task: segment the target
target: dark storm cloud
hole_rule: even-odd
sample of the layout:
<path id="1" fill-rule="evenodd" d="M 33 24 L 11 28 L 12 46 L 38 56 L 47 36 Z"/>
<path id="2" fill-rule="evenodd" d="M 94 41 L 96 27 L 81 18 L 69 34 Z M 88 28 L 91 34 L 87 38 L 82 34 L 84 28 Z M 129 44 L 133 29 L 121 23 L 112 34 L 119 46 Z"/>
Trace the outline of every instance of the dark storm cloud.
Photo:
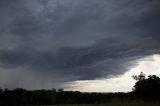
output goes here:
<path id="1" fill-rule="evenodd" d="M 91 46 L 79 47 L 67 47 L 61 48 L 56 52 L 51 51 L 47 52 L 43 52 L 35 51 L 31 49 L 27 49 L 5 50 L 1 50 L 0 55 L 1 61 L 1 66 L 16 67 L 27 67 L 32 71 L 49 71 L 53 73 L 54 74 L 59 74 L 63 77 L 67 77 L 69 75 L 78 76 L 83 79 L 93 79 L 102 76 L 106 76 L 112 74 L 114 75 L 122 73 L 126 70 L 123 69 L 127 66 L 123 66 L 122 63 L 125 64 L 129 61 L 133 61 L 142 56 L 144 56 L 159 52 L 159 44 L 155 42 L 150 41 L 150 39 L 146 39 L 146 41 L 141 42 L 143 41 L 137 39 L 136 43 L 129 41 L 124 41 L 118 40 L 114 41 L 114 39 L 107 39 L 103 41 L 101 41 L 101 42 Z M 106 67 L 106 69 L 99 69 L 101 65 L 98 65 L 100 62 L 103 66 L 104 62 L 106 64 L 102 68 Z M 128 67 L 132 64 L 128 64 L 127 67 Z M 152 42 L 152 44 L 148 44 L 151 43 Z M 75 80 L 77 79 L 72 79 Z"/>
<path id="2" fill-rule="evenodd" d="M 45 74 L 49 77 L 55 76 L 51 79 L 58 81 L 61 80 L 60 82 L 77 80 L 102 78 L 111 75 L 118 75 L 123 73 L 135 65 L 136 60 L 145 56 L 159 53 L 160 47 L 159 26 L 160 28 L 160 13 L 159 15 L 160 8 L 160 4 L 159 0 L 145 1 L 147 0 L 123 0 L 119 1 L 115 0 L 99 0 L 101 1 L 93 0 L 92 1 L 86 0 L 0 0 L 0 15 L 1 13 L 0 22 L 1 22 L 0 29 L 0 65 L 3 70 L 21 67 L 25 70 L 39 74 Z M 14 74 L 14 71 L 10 72 Z"/>

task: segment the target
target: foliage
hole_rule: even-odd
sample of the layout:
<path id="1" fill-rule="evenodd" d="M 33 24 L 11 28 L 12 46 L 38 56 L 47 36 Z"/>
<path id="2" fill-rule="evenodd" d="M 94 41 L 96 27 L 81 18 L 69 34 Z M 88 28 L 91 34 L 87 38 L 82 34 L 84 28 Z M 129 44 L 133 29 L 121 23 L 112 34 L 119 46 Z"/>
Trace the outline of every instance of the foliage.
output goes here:
<path id="1" fill-rule="evenodd" d="M 46 105 L 65 104 L 109 104 L 107 105 L 112 104 L 111 106 L 118 106 L 113 104 L 115 103 L 136 103 L 144 101 L 147 102 L 152 102 L 159 101 L 160 99 L 160 78 L 155 75 L 151 75 L 147 77 L 146 76 L 145 74 L 141 73 L 140 75 L 136 75 L 132 76 L 137 82 L 135 84 L 134 88 L 132 92 L 124 93 L 84 93 L 77 91 L 65 91 L 62 89 L 57 90 L 53 88 L 54 89 L 48 90 L 43 89 L 41 90 L 28 90 L 20 88 L 12 89 L 14 90 L 4 89 L 0 89 L 0 106 L 13 106 L 32 105 Z"/>
<path id="2" fill-rule="evenodd" d="M 160 91 L 160 78 L 158 76 L 154 75 L 147 76 L 149 77 L 147 79 L 144 73 L 143 75 L 142 71 L 141 74 L 137 76 L 133 76 L 134 79 L 137 80 L 137 81 L 134 86 L 133 91 L 139 96 L 147 98 L 147 97 L 150 98 L 155 98 L 159 97 Z"/>

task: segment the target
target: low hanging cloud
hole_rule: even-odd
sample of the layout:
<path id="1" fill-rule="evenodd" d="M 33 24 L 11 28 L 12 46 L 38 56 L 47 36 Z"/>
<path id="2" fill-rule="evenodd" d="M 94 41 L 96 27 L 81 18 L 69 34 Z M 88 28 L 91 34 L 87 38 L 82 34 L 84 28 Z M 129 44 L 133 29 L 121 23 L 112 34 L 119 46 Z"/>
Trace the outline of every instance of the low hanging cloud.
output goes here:
<path id="1" fill-rule="evenodd" d="M 107 77 L 113 75 L 119 75 L 125 73 L 130 68 L 134 67 L 137 59 L 160 52 L 160 36 L 159 38 L 160 17 L 159 10 L 160 12 L 160 4 L 159 0 L 145 1 L 147 0 L 124 0 L 120 1 L 114 0 L 103 0 L 99 1 L 95 0 L 90 1 L 88 0 L 18 0 L 0 0 L 0 13 L 2 17 L 0 17 L 0 65 L 1 69 L 0 73 L 4 75 L 9 80 L 3 78 L 2 76 L 0 84 L 4 87 L 8 87 L 12 88 L 16 87 L 37 88 L 46 88 L 63 86 L 64 82 L 80 80 L 88 80 Z M 32 76 L 39 76 L 38 82 L 27 83 L 28 77 L 22 77 L 18 79 L 23 82 L 19 84 L 16 76 L 25 76 L 25 73 L 31 74 L 33 80 L 37 78 Z M 8 74 L 4 74 L 6 69 Z M 15 77 L 11 77 L 12 73 Z M 34 86 L 36 83 L 40 85 Z"/>

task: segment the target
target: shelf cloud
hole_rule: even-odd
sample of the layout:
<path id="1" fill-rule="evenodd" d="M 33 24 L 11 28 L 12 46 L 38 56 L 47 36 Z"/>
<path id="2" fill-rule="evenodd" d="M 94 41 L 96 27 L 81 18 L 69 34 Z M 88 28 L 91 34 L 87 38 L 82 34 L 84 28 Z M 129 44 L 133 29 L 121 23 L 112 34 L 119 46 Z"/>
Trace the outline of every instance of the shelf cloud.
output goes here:
<path id="1" fill-rule="evenodd" d="M 109 76 L 114 76 L 123 74 L 136 65 L 136 60 L 146 56 L 156 54 L 160 52 L 160 13 L 160 0 L 152 0 L 148 1 L 144 0 L 123 0 L 119 1 L 115 0 L 74 0 L 1 0 L 0 3 L 0 57 L 0 75 L 4 77 L 0 77 L 0 86 L 12 88 L 17 87 L 24 87 L 33 89 L 36 88 L 46 88 L 63 86 L 63 83 L 78 80 L 92 80 L 100 78 L 105 78 Z M 29 78 L 34 81 L 27 82 Z M 14 77 L 10 76 L 14 75 Z M 18 77 L 23 76 L 25 77 Z"/>

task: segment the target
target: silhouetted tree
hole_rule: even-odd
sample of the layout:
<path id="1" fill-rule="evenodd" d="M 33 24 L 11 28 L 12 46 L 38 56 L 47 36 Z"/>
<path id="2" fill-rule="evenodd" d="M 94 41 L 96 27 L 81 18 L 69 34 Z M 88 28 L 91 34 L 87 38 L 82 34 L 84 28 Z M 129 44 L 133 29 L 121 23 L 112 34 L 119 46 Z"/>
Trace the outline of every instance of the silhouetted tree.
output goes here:
<path id="1" fill-rule="evenodd" d="M 159 97 L 160 91 L 160 78 L 158 76 L 154 75 L 147 76 L 149 77 L 147 78 L 144 76 L 146 75 L 141 72 L 141 74 L 137 76 L 136 75 L 132 76 L 136 81 L 137 79 L 137 81 L 134 86 L 133 91 L 134 93 L 135 91 L 136 95 L 146 98 L 153 98 L 157 97 L 155 98 Z"/>
<path id="2" fill-rule="evenodd" d="M 138 82 L 136 82 L 134 87 L 133 92 L 123 93 L 84 93 L 77 91 L 65 91 L 62 89 L 57 90 L 53 88 L 54 89 L 48 90 L 44 89 L 40 90 L 28 90 L 20 88 L 12 89 L 14 90 L 4 89 L 0 89 L 0 106 L 14 106 L 33 105 L 46 105 L 65 104 L 101 104 L 114 102 L 126 102 L 140 100 L 140 99 L 145 100 L 154 100 L 152 101 L 158 100 L 156 101 L 160 100 L 160 78 L 155 75 L 151 75 L 146 78 L 146 75 L 141 72 L 140 75 L 135 75 L 131 76 Z"/>
<path id="3" fill-rule="evenodd" d="M 134 75 L 131 77 L 137 81 L 140 81 L 145 79 L 146 77 L 144 73 L 142 72 L 141 71 L 140 75 Z"/>

